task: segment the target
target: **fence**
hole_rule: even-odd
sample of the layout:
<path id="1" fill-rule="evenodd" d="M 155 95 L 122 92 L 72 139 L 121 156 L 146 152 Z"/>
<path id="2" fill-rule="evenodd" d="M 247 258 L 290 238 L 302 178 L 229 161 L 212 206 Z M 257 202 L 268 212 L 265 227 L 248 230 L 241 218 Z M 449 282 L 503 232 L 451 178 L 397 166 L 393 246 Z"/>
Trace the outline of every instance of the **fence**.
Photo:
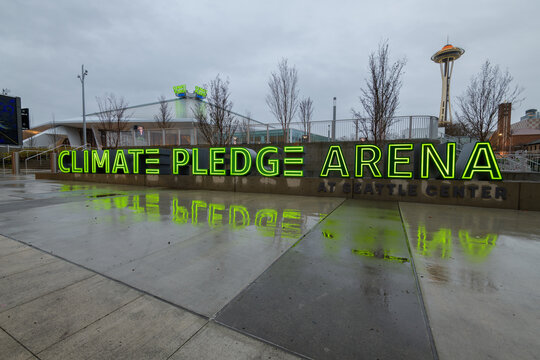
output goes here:
<path id="1" fill-rule="evenodd" d="M 241 122 L 234 133 L 231 143 L 242 144 L 275 144 L 284 142 L 284 133 L 288 143 L 309 142 L 357 141 L 363 138 L 370 138 L 363 131 L 361 120 L 355 119 L 312 121 L 305 125 L 300 122 L 292 122 L 284 132 L 280 123 L 270 123 L 266 124 L 255 121 Z M 205 140 L 194 124 L 192 128 L 172 129 L 161 129 L 147 130 L 140 134 L 137 130 L 119 132 L 118 147 L 133 146 L 186 145 L 204 144 Z M 392 118 L 392 123 L 387 132 L 386 139 L 390 140 L 401 139 L 436 139 L 438 118 L 429 116 L 405 116 Z M 103 146 L 116 147 L 118 134 L 114 132 L 107 132 Z"/>
<path id="2" fill-rule="evenodd" d="M 370 138 L 369 134 L 364 133 L 361 119 L 342 119 L 333 121 L 335 120 L 312 121 L 306 124 L 299 122 L 292 122 L 284 132 L 280 123 L 260 124 L 251 124 L 239 129 L 235 134 L 238 143 L 283 143 L 285 135 L 288 142 L 319 142 L 342 141 L 357 141 L 363 138 Z M 386 135 L 386 140 L 407 139 L 437 139 L 438 118 L 430 116 L 404 116 L 402 117 L 394 117 Z"/>
<path id="3" fill-rule="evenodd" d="M 197 144 L 197 132 L 193 129 L 158 129 L 154 130 L 147 130 L 140 134 L 137 130 L 125 131 L 121 131 L 119 134 L 115 132 L 107 132 L 105 136 L 106 140 L 102 146 L 115 147 L 119 135 L 118 143 L 118 147 L 137 146 L 179 145 L 186 145 Z"/>
<path id="4" fill-rule="evenodd" d="M 540 153 L 528 153 L 524 151 L 518 151 L 520 152 L 506 153 L 496 153 L 497 162 L 501 170 L 505 171 L 528 172 L 540 172 Z"/>

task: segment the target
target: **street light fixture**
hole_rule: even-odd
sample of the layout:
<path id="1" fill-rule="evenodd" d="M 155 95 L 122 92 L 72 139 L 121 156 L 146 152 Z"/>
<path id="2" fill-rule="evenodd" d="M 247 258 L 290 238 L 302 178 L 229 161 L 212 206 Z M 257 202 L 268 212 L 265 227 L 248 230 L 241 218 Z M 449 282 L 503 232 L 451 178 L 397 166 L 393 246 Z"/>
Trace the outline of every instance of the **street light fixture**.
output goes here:
<path id="1" fill-rule="evenodd" d="M 80 79 L 82 86 L 82 101 L 83 121 L 83 141 L 84 147 L 86 150 L 87 141 L 86 128 L 85 107 L 85 97 L 84 82 L 85 78 L 88 73 L 88 71 L 84 69 L 84 65 L 82 65 L 81 68 L 81 74 L 80 74 L 76 76 Z"/>

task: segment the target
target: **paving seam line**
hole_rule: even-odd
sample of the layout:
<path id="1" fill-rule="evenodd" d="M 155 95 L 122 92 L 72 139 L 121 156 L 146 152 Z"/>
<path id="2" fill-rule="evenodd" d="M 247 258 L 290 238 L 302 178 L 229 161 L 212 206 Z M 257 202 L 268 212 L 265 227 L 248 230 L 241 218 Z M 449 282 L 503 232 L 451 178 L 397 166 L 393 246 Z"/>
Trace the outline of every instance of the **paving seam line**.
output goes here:
<path id="1" fill-rule="evenodd" d="M 0 331 L 3 331 L 16 342 L 22 347 L 26 350 L 36 358 L 39 360 L 40 358 L 33 352 L 17 339 L 13 336 L 6 330 L 1 326 L 0 327 Z"/>
<path id="2" fill-rule="evenodd" d="M 309 230 L 296 241 L 284 252 L 277 257 L 272 263 L 267 266 L 265 270 L 261 273 L 252 281 L 242 289 L 228 302 L 219 310 L 210 317 L 210 321 L 214 319 L 224 310 L 237 298 L 253 284 L 264 274 L 282 257 L 286 254 L 305 238 L 309 234 L 324 220 L 329 216 L 336 210 L 343 205 L 343 204 L 347 199 L 344 198 L 342 202 L 340 203 L 330 212 L 322 219 L 321 219 Z"/>
<path id="3" fill-rule="evenodd" d="M 420 303 L 421 310 L 424 320 L 434 360 L 439 360 L 438 352 L 427 312 L 420 283 L 416 269 L 416 265 L 414 259 L 406 229 L 402 211 L 401 210 L 400 202 L 398 200 L 397 205 L 399 212 L 406 243 L 411 261 L 411 266 L 413 273 L 418 294 L 418 298 Z"/>
<path id="4" fill-rule="evenodd" d="M 74 332 L 68 336 L 59 340 L 43 349 L 37 354 L 40 354 L 49 349 L 55 345 L 64 341 L 84 330 L 95 323 L 107 317 L 113 313 L 128 305 L 144 296 L 144 294 L 140 294 L 142 295 L 137 296 L 133 299 L 129 301 L 122 305 L 99 318 L 95 320 L 78 330 Z"/>
<path id="5" fill-rule="evenodd" d="M 22 248 L 21 250 L 13 252 L 8 254 L 2 255 L 0 255 L 0 260 L 3 257 L 9 256 L 21 253 L 21 252 L 29 250 L 28 248 Z M 8 239 L 6 240 L 10 240 L 12 239 Z M 4 236 L 2 235 L 0 235 L 0 236 Z M 0 241 L 2 240 L 1 238 Z"/>
<path id="6" fill-rule="evenodd" d="M 207 320 L 205 324 L 203 325 L 193 334 L 183 343 L 170 355 L 165 359 L 167 360 L 169 359 L 175 354 L 185 345 L 193 338 L 202 331 L 202 329 L 206 327 L 209 323 L 211 321 Z"/>
<path id="7" fill-rule="evenodd" d="M 224 323 L 217 321 L 216 317 L 223 311 L 237 298 L 245 291 L 254 283 L 274 265 L 278 260 L 292 249 L 317 227 L 320 223 L 331 215 L 335 211 L 343 205 L 347 199 L 343 198 L 341 202 L 331 211 L 323 218 L 318 221 L 313 227 L 302 236 L 282 254 L 271 263 L 256 279 L 251 282 L 245 287 L 225 305 L 217 312 L 210 317 L 209 321 L 213 322 L 234 331 L 249 337 L 267 344 L 284 351 L 285 352 L 301 358 L 311 360 L 312 358 L 305 356 L 307 355 L 300 354 L 264 339 L 251 334 L 232 327 Z"/>
<path id="8" fill-rule="evenodd" d="M 19 274 L 36 269 L 40 267 L 41 267 L 59 262 L 61 260 L 59 259 L 53 259 L 53 260 L 47 263 L 37 265 L 24 270 L 21 270 L 17 272 L 11 273 L 7 275 L 0 276 L 0 279 L 6 278 L 11 276 Z M 8 255 L 4 255 L 6 256 L 18 254 L 21 252 L 16 252 L 18 253 L 13 253 Z"/>
<path id="9" fill-rule="evenodd" d="M 171 302 L 147 291 L 133 286 L 122 281 L 114 278 L 110 276 L 96 271 L 83 265 L 74 262 L 68 259 L 62 257 L 56 254 L 47 252 L 31 244 L 28 244 L 22 241 L 3 235 L 7 238 L 29 246 L 44 253 L 48 254 L 73 265 L 77 266 L 90 272 L 94 275 L 99 275 L 110 280 L 128 287 L 158 300 L 202 318 L 208 320 L 209 317 L 177 304 Z"/>
<path id="10" fill-rule="evenodd" d="M 214 319 L 209 320 L 221 326 L 223 326 L 233 331 L 256 340 L 258 341 L 279 349 L 289 354 L 308 360 L 314 360 L 314 359 L 303 354 L 298 353 L 267 340 L 259 337 L 250 333 L 234 328 L 227 324 L 218 321 Z"/>
<path id="11" fill-rule="evenodd" d="M 6 309 L 2 310 L 0 313 L 2 313 L 13 309 L 19 306 L 21 306 L 36 300 L 44 296 L 46 296 L 60 290 L 63 290 L 82 281 L 88 280 L 89 279 L 96 275 L 95 272 L 94 274 L 90 274 L 90 275 L 81 279 L 79 279 L 71 283 L 56 289 L 47 292 L 36 297 L 23 302 Z M 56 262 L 52 262 L 52 263 L 42 265 L 42 266 L 49 265 Z M 8 277 L 10 276 L 12 275 L 8 275 Z M 34 269 L 38 267 L 33 268 Z"/>

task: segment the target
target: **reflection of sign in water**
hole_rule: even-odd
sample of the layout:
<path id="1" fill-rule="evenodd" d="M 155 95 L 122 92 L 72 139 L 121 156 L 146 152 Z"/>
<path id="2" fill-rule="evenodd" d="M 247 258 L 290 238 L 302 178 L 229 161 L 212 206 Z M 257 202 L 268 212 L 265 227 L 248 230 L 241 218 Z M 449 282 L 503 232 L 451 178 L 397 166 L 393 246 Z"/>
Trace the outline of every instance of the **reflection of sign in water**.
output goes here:
<path id="1" fill-rule="evenodd" d="M 452 230 L 445 228 L 441 228 L 433 232 L 427 232 L 425 226 L 419 226 L 417 233 L 417 245 L 416 252 L 421 255 L 427 257 L 439 257 L 443 259 L 447 259 L 451 257 L 452 251 Z M 484 260 L 488 256 L 495 246 L 498 237 L 497 234 L 491 233 L 484 234 L 480 236 L 473 236 L 466 230 L 461 229 L 458 233 L 459 241 L 463 251 L 470 259 L 478 261 Z"/>
<path id="2" fill-rule="evenodd" d="M 99 211 L 115 209 L 129 209 L 134 216 L 129 221 L 161 221 L 165 218 L 170 218 L 171 222 L 178 225 L 205 226 L 216 228 L 226 226 L 235 231 L 240 231 L 253 226 L 262 236 L 269 237 L 281 236 L 283 238 L 298 238 L 302 233 L 302 229 L 308 220 L 308 216 L 302 217 L 300 210 L 290 209 L 281 210 L 268 208 L 262 209 L 251 209 L 239 204 L 212 203 L 201 200 L 183 201 L 177 197 L 161 199 L 159 193 L 149 193 L 151 194 L 139 195 L 103 196 L 96 195 L 90 202 L 91 208 Z M 64 185 L 60 191 L 72 191 L 89 189 L 83 185 Z M 314 221 L 318 220 L 318 214 L 314 214 Z M 125 215 L 118 219 L 126 219 Z"/>
<path id="3" fill-rule="evenodd" d="M 20 98 L 16 97 L 11 97 L 3 95 L 0 95 L 0 144 L 13 145 L 22 145 L 21 115 Z"/>

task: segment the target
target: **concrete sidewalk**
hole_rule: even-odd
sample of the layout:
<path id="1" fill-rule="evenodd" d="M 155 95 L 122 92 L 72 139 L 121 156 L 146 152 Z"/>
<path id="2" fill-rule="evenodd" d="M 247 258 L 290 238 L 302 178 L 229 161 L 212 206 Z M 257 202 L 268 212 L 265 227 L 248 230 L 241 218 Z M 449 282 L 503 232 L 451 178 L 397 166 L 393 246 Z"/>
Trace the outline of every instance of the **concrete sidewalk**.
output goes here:
<path id="1" fill-rule="evenodd" d="M 540 223 L 536 212 L 419 204 L 208 191 L 185 191 L 142 187 L 44 181 L 12 176 L 0 178 L 0 235 L 0 282 L 0 358 L 81 359 L 282 359 L 305 358 L 319 359 L 396 358 L 427 359 L 512 358 L 535 359 L 539 352 L 540 318 L 537 311 L 540 300 Z"/>
<path id="2" fill-rule="evenodd" d="M 251 359 L 255 358 L 292 359 L 297 357 L 269 345 L 233 331 L 221 325 L 113 280 L 0 235 L 0 359 L 194 359 Z"/>

